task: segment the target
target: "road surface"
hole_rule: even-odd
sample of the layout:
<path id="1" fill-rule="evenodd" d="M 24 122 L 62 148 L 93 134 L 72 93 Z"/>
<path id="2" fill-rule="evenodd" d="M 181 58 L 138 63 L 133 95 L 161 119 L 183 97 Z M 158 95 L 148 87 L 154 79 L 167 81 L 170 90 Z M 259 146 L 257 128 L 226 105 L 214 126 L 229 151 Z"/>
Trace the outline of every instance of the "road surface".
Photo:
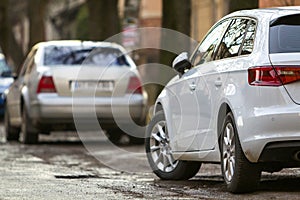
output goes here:
<path id="1" fill-rule="evenodd" d="M 222 179 L 219 165 L 203 164 L 197 176 L 188 181 L 162 181 L 152 174 L 148 166 L 143 146 L 129 146 L 115 147 L 103 136 L 94 140 L 91 138 L 87 139 L 82 143 L 77 134 L 72 132 L 58 133 L 48 136 L 43 136 L 39 145 L 24 145 L 17 142 L 12 142 L 8 143 L 5 141 L 3 125 L 1 123 L 0 128 L 0 174 L 1 178 L 0 185 L 0 199 L 300 199 L 300 169 L 292 169 L 284 170 L 279 173 L 270 174 L 264 173 L 258 191 L 254 193 L 241 195 L 234 195 L 227 192 Z"/>

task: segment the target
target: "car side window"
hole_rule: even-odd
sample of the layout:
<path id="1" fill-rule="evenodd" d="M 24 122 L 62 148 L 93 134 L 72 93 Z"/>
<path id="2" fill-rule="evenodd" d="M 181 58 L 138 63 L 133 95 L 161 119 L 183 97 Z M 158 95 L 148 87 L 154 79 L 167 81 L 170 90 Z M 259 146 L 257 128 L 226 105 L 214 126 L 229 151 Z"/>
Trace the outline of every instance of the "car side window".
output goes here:
<path id="1" fill-rule="evenodd" d="M 216 60 L 233 57 L 238 56 L 244 40 L 245 38 L 249 20 L 247 19 L 237 19 L 233 20 L 223 38 L 219 46 L 215 59 Z"/>
<path id="2" fill-rule="evenodd" d="M 208 34 L 199 46 L 197 50 L 194 54 L 191 60 L 192 65 L 195 66 L 208 62 L 213 60 L 215 53 L 217 45 L 218 46 L 220 39 L 227 28 L 229 23 L 230 23 L 230 20 L 225 20 L 215 26 Z"/>
<path id="3" fill-rule="evenodd" d="M 248 29 L 246 35 L 242 48 L 241 53 L 241 55 L 247 55 L 252 53 L 254 46 L 255 35 L 256 29 L 256 22 L 254 20 L 250 20 L 248 25 Z"/>

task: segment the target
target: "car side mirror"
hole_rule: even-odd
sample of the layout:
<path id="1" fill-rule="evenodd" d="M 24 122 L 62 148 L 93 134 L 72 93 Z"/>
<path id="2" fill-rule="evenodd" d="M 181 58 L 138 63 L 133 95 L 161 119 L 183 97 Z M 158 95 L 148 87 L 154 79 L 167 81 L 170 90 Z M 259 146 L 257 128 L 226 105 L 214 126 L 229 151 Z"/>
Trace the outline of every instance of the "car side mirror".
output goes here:
<path id="1" fill-rule="evenodd" d="M 175 58 L 172 65 L 174 69 L 182 75 L 182 73 L 183 75 L 186 69 L 190 69 L 191 68 L 191 64 L 189 60 L 189 57 L 187 52 L 184 52 L 182 53 Z"/>

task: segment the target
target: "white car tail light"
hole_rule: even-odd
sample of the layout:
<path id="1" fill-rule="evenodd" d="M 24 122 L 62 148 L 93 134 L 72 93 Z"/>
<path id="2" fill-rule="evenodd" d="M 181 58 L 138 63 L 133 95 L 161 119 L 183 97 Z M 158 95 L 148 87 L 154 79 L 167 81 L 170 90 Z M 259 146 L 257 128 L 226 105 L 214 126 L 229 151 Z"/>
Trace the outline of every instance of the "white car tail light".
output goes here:
<path id="1" fill-rule="evenodd" d="M 134 94 L 142 94 L 142 87 L 141 82 L 138 77 L 130 77 L 129 83 L 127 89 L 127 93 Z"/>
<path id="2" fill-rule="evenodd" d="M 274 86 L 276 87 L 288 84 L 294 82 L 299 81 L 300 79 L 300 66 L 285 66 L 278 65 L 274 66 L 263 66 L 253 67 L 248 69 L 248 83 L 253 86 Z"/>
<path id="3" fill-rule="evenodd" d="M 56 90 L 52 76 L 44 76 L 40 79 L 37 89 L 37 93 L 56 93 Z"/>

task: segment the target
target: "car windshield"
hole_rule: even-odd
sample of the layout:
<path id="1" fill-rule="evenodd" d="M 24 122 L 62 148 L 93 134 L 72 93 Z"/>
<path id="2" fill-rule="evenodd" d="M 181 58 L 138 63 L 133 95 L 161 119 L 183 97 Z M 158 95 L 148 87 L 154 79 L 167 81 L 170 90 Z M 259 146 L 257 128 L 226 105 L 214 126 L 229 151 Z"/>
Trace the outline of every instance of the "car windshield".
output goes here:
<path id="1" fill-rule="evenodd" d="M 69 65 L 80 65 L 85 64 L 83 65 L 102 66 L 129 66 L 128 62 L 127 62 L 126 58 L 119 49 L 114 48 L 102 47 L 87 47 L 77 46 L 79 47 L 73 46 L 50 46 L 45 48 L 44 59 L 44 66 Z"/>
<path id="2" fill-rule="evenodd" d="M 298 14 L 296 15 L 291 15 L 282 17 L 272 21 L 270 27 L 270 53 L 291 53 L 300 52 L 300 15 Z"/>

